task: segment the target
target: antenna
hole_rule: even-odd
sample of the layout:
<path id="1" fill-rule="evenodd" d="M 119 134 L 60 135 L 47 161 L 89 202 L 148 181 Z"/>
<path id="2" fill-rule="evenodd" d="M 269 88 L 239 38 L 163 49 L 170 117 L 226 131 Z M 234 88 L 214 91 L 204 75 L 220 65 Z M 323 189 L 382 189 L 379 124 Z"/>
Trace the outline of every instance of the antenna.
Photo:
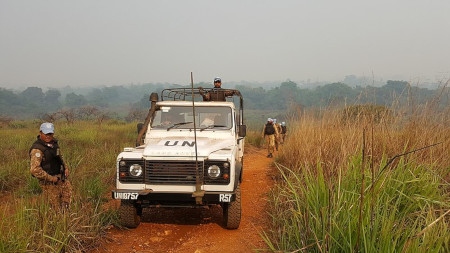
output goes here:
<path id="1" fill-rule="evenodd" d="M 204 195 L 204 191 L 201 190 L 201 187 L 202 183 L 200 179 L 201 176 L 199 172 L 198 163 L 197 143 L 196 132 L 197 134 L 196 127 L 196 119 L 194 97 L 193 77 L 193 73 L 191 71 L 191 80 L 192 106 L 193 114 L 194 134 L 194 140 L 195 156 L 196 176 L 196 187 L 195 191 L 192 196 L 195 197 L 197 205 L 198 204 L 202 204 L 202 198 Z"/>

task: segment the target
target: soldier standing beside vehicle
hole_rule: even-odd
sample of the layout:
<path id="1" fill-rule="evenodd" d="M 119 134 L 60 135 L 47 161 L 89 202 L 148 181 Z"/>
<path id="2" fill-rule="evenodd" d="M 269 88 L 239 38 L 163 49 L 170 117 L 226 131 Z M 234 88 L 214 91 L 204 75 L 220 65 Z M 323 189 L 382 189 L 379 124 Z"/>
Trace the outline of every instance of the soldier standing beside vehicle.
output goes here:
<path id="1" fill-rule="evenodd" d="M 263 131 L 263 137 L 265 140 L 267 147 L 268 153 L 267 157 L 269 158 L 273 157 L 273 155 L 275 147 L 275 139 L 278 134 L 277 128 L 274 126 L 273 119 L 269 118 L 268 118 L 267 122 L 264 126 Z"/>
<path id="2" fill-rule="evenodd" d="M 226 97 L 232 96 L 235 95 L 239 96 L 241 95 L 239 91 L 237 90 L 232 90 L 222 89 L 221 86 L 221 78 L 217 77 L 215 78 L 214 79 L 214 88 L 210 90 L 211 91 L 205 93 L 202 87 L 199 87 L 199 91 L 201 96 L 203 97 L 203 101 L 226 101 Z"/>
<path id="3" fill-rule="evenodd" d="M 41 124 L 39 134 L 36 141 L 32 145 L 29 152 L 30 158 L 30 171 L 32 175 L 39 180 L 39 184 L 45 197 L 49 199 L 50 206 L 56 210 L 67 210 L 70 206 L 72 194 L 72 187 L 70 182 L 66 179 L 69 173 L 69 170 L 62 159 L 59 149 L 58 141 L 54 137 L 54 125 L 51 123 L 46 122 L 46 123 Z"/>

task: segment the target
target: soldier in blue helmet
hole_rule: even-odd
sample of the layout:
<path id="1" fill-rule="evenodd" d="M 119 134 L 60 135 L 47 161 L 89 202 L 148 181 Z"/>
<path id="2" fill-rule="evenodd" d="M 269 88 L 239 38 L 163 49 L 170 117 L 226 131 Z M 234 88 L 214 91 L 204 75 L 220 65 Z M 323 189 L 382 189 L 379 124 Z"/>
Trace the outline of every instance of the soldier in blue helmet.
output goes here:
<path id="1" fill-rule="evenodd" d="M 285 122 L 281 122 L 281 139 L 282 143 L 284 143 L 286 135 L 287 135 L 287 127 Z"/>
<path id="2" fill-rule="evenodd" d="M 268 117 L 267 123 L 264 125 L 263 130 L 263 138 L 265 138 L 265 142 L 267 146 L 268 153 L 267 157 L 270 158 L 272 158 L 275 150 L 275 140 L 277 135 L 278 137 L 278 131 L 276 127 L 275 128 L 273 119 L 269 118 Z"/>
<path id="3" fill-rule="evenodd" d="M 41 125 L 39 134 L 36 141 L 32 145 L 29 151 L 30 159 L 30 171 L 33 177 L 37 178 L 42 189 L 43 194 L 49 201 L 51 207 L 57 210 L 67 210 L 70 206 L 72 194 L 72 188 L 71 184 L 67 179 L 69 174 L 69 170 L 63 160 L 59 151 L 59 147 L 57 139 L 54 136 L 54 124 L 47 122 L 42 124 Z"/>
<path id="4" fill-rule="evenodd" d="M 221 84 L 222 84 L 221 79 L 220 77 L 216 77 L 215 79 L 214 77 L 214 88 L 209 91 L 205 93 L 202 87 L 199 87 L 199 91 L 203 98 L 203 101 L 226 101 L 226 97 L 232 96 L 235 95 L 239 96 L 241 95 L 239 91 L 237 90 L 222 89 Z"/>

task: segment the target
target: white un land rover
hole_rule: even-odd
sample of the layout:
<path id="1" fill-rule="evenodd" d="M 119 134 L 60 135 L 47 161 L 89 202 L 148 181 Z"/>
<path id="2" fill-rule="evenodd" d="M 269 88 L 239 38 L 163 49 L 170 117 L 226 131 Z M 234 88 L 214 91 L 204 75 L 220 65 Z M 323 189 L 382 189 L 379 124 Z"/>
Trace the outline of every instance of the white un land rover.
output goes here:
<path id="1" fill-rule="evenodd" d="M 228 229 L 238 229 L 241 218 L 241 197 L 240 186 L 243 170 L 244 138 L 246 134 L 246 127 L 243 121 L 243 99 L 238 91 L 239 96 L 234 95 L 223 102 L 211 101 L 201 101 L 200 91 L 196 88 L 178 88 L 162 90 L 160 101 L 157 93 L 151 93 L 150 98 L 151 105 L 144 124 L 138 125 L 138 134 L 135 147 L 127 147 L 117 157 L 117 169 L 116 188 L 112 192 L 112 198 L 122 200 L 119 211 L 121 223 L 124 227 L 134 228 L 139 225 L 143 208 L 170 207 L 202 207 L 214 205 L 220 205 L 223 210 L 223 217 L 224 227 Z M 203 90 L 208 93 L 208 88 Z"/>

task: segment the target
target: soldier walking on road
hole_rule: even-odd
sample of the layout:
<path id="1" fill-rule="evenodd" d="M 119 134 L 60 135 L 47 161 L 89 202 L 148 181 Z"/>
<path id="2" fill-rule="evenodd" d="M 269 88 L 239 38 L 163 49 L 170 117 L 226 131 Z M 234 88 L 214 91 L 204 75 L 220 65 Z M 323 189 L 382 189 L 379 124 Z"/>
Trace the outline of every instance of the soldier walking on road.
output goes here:
<path id="1" fill-rule="evenodd" d="M 283 122 L 281 124 L 281 139 L 282 143 L 284 143 L 286 135 L 287 135 L 287 129 L 286 124 L 287 123 Z"/>
<path id="2" fill-rule="evenodd" d="M 275 127 L 273 123 L 273 119 L 269 118 L 268 118 L 267 122 L 264 126 L 263 131 L 263 138 L 265 138 L 265 140 L 267 147 L 268 153 L 267 157 L 271 158 L 273 155 L 275 147 L 275 139 L 277 135 L 278 137 L 278 131 L 276 127 Z"/>
<path id="3" fill-rule="evenodd" d="M 54 124 L 46 122 L 40 126 L 40 131 L 36 141 L 32 145 L 29 152 L 30 158 L 30 171 L 32 175 L 39 180 L 39 184 L 42 189 L 44 196 L 48 199 L 51 206 L 56 210 L 60 210 L 64 211 L 68 209 L 71 203 L 72 191 L 72 187 L 69 181 L 66 179 L 69 174 L 69 169 L 66 167 L 59 151 L 58 141 L 54 137 Z"/>
<path id="4" fill-rule="evenodd" d="M 278 152 L 279 145 L 283 143 L 281 137 L 281 129 L 282 131 L 281 126 L 279 122 L 278 124 L 276 119 L 273 119 L 273 123 L 275 128 L 277 129 L 277 133 L 275 137 L 275 148 Z"/>

